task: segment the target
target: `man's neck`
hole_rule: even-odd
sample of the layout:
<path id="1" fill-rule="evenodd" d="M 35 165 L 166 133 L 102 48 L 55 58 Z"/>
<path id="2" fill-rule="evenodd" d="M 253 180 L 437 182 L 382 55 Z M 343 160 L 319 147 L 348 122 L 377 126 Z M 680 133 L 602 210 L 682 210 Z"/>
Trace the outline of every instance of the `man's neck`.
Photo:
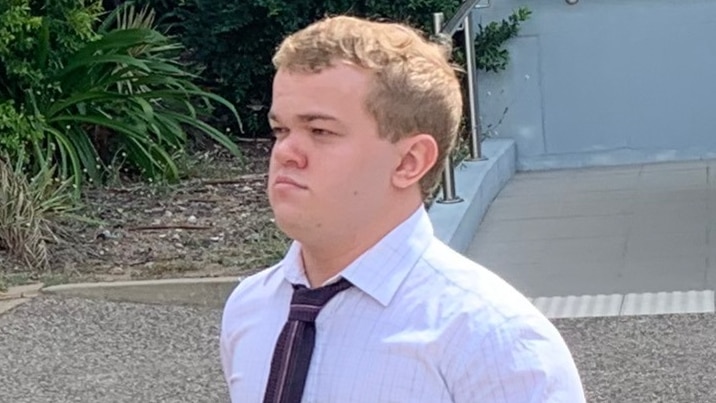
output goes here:
<path id="1" fill-rule="evenodd" d="M 301 250 L 301 255 L 306 276 L 311 287 L 320 287 L 328 280 L 337 275 L 355 260 L 376 244 L 389 233 L 412 215 L 419 206 L 415 205 L 409 209 L 403 208 L 398 213 L 394 212 L 374 221 L 374 225 L 364 227 L 365 231 L 344 231 L 338 236 L 334 236 L 327 242 L 302 243 Z"/>

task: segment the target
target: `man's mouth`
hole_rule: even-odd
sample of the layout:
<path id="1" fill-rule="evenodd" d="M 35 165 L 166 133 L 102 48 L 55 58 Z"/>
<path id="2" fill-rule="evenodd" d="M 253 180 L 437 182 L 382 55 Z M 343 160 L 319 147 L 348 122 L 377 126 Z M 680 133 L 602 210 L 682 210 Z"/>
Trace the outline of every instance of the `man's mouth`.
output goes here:
<path id="1" fill-rule="evenodd" d="M 285 176 L 278 176 L 274 181 L 274 186 L 279 185 L 289 185 L 302 189 L 307 189 L 308 187 L 289 177 Z"/>

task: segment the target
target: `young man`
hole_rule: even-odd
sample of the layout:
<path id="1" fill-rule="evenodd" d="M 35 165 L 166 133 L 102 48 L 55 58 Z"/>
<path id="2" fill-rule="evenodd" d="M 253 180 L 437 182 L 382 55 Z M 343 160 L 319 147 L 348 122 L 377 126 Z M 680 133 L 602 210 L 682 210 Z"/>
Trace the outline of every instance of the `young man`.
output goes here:
<path id="1" fill-rule="evenodd" d="M 251 403 L 270 402 L 373 403 L 392 402 L 527 403 L 548 402 L 579 403 L 584 401 L 581 382 L 568 348 L 554 326 L 519 293 L 493 273 L 453 251 L 434 237 L 432 227 L 423 205 L 424 197 L 438 184 L 443 159 L 453 146 L 463 108 L 458 79 L 447 59 L 450 52 L 403 25 L 371 22 L 351 17 L 326 18 L 284 39 L 273 60 L 277 70 L 273 86 L 273 101 L 269 116 L 276 138 L 269 169 L 268 193 L 278 226 L 295 241 L 282 262 L 241 282 L 226 302 L 221 331 L 222 364 L 233 402 Z"/>

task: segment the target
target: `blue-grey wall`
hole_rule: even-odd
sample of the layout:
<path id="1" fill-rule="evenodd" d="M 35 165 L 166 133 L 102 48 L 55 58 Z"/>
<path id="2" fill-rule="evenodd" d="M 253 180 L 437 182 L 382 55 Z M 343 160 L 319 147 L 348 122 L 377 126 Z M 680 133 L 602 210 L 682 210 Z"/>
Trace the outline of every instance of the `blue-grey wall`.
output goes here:
<path id="1" fill-rule="evenodd" d="M 716 0 L 581 0 L 575 5 L 569 5 L 563 0 L 491 0 L 491 8 L 476 10 L 473 14 L 476 22 L 485 24 L 505 18 L 521 5 L 529 7 L 533 13 L 529 21 L 523 24 L 520 35 L 509 43 L 510 59 L 508 70 L 498 73 L 480 73 L 478 89 L 483 127 L 493 126 L 497 136 L 513 138 L 517 142 L 518 169 L 523 170 L 716 157 Z M 495 128 L 505 107 L 509 108 L 500 125 Z"/>

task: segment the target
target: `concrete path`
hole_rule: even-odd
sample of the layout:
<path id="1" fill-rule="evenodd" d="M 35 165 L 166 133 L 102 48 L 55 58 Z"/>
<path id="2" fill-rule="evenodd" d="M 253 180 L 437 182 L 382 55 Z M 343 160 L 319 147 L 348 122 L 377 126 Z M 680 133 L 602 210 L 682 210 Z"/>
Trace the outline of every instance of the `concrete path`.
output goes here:
<path id="1" fill-rule="evenodd" d="M 467 254 L 471 258 L 498 273 L 530 297 L 542 297 L 622 293 L 652 293 L 666 291 L 712 290 L 716 287 L 716 173 L 716 161 L 700 161 L 527 173 L 518 173 L 502 191 L 489 209 Z"/>
<path id="2" fill-rule="evenodd" d="M 469 252 L 472 258 L 500 274 L 524 292 L 553 319 L 570 346 L 582 376 L 589 402 L 716 402 L 716 330 L 716 313 L 642 316 L 641 300 L 628 293 L 668 291 L 691 291 L 669 294 L 672 302 L 680 300 L 688 312 L 714 306 L 716 248 L 713 229 L 716 211 L 716 181 L 711 176 L 716 162 L 697 162 L 519 174 L 508 184 L 491 207 Z M 0 315 L 0 402 L 210 402 L 229 401 L 219 364 L 218 339 L 221 310 L 210 306 L 196 307 L 115 302 L 43 294 Z M 582 315 L 567 314 L 553 303 L 560 299 L 539 297 L 582 295 Z"/>
<path id="3" fill-rule="evenodd" d="M 219 364 L 218 343 L 220 309 L 149 305 L 49 296 L 40 296 L 0 316 L 0 402 L 25 403 L 95 402 L 99 403 L 150 402 L 228 402 L 228 397 Z M 686 403 L 716 401 L 716 346 L 713 341 L 716 324 L 716 314 L 559 319 L 554 321 L 573 352 L 590 403 L 608 402 L 653 403 L 657 402 Z"/>

